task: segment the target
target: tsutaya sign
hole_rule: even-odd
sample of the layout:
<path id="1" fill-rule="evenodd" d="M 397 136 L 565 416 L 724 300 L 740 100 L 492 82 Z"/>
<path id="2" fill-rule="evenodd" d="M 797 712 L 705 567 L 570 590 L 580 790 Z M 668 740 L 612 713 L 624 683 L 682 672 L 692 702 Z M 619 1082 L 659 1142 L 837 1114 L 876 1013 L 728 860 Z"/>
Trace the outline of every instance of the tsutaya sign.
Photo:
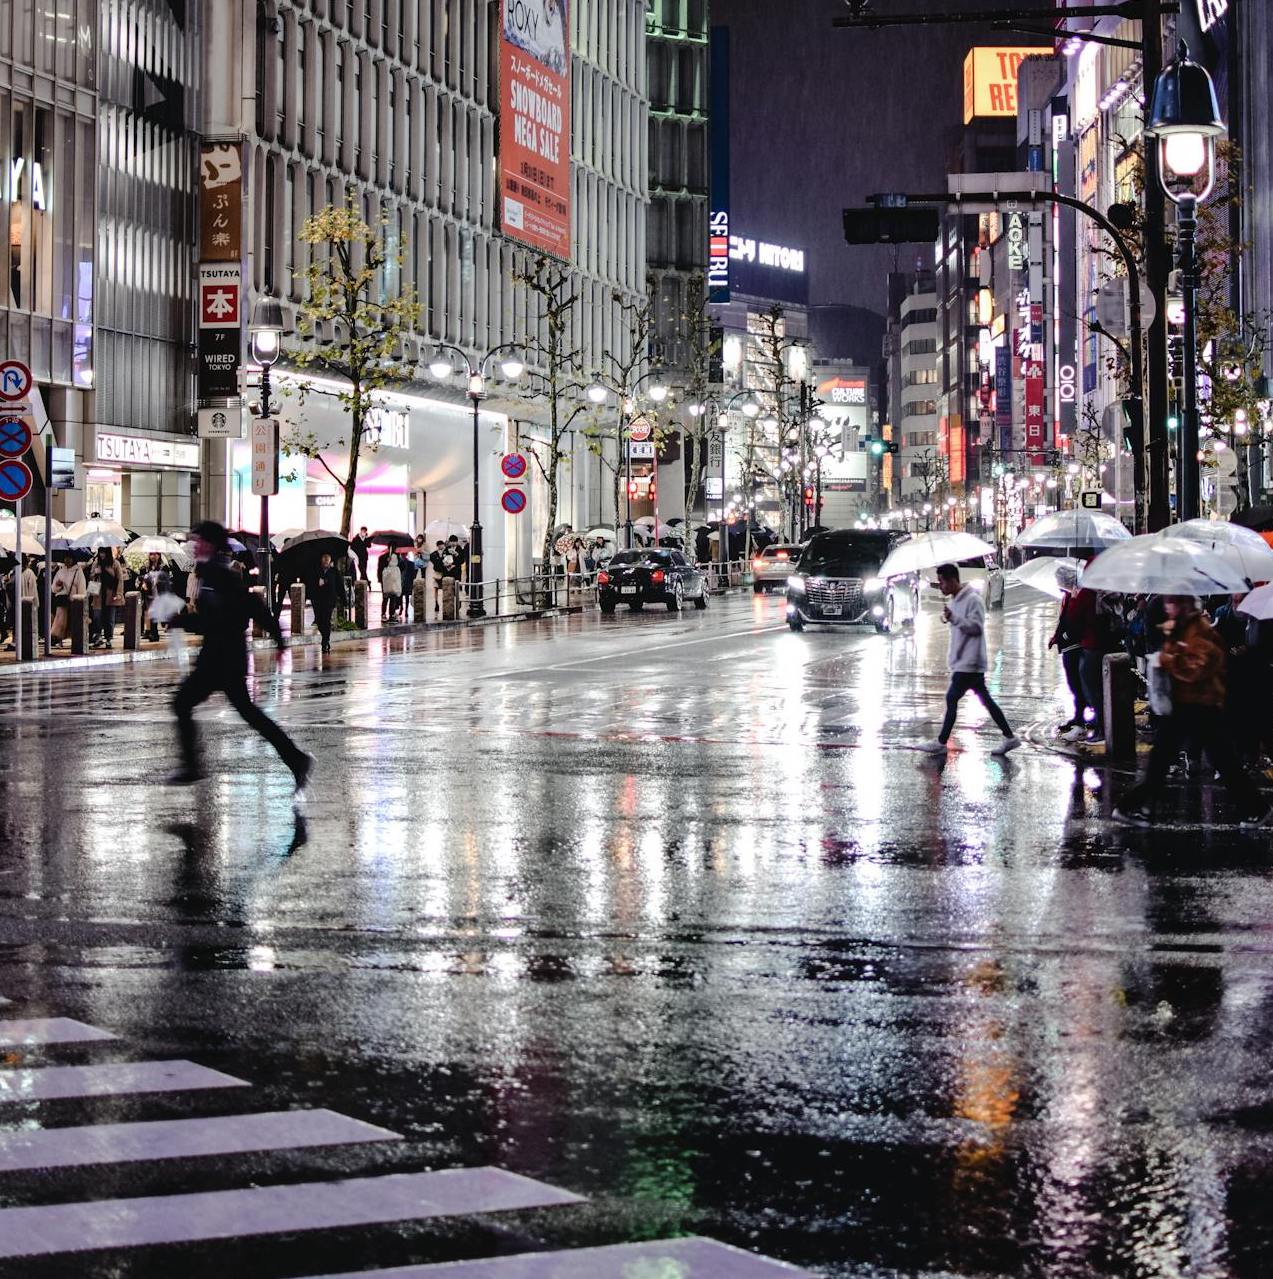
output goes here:
<path id="1" fill-rule="evenodd" d="M 30 165 L 31 187 L 31 202 L 34 210 L 42 212 L 47 211 L 47 198 L 43 168 L 40 162 L 34 162 Z M 23 186 L 23 176 L 26 165 L 25 157 L 18 157 L 11 160 L 10 169 L 9 200 L 15 204 L 20 203 Z"/>
<path id="2" fill-rule="evenodd" d="M 757 241 L 753 239 L 731 235 L 729 239 L 729 256 L 732 260 L 752 263 L 796 273 L 804 273 L 806 265 L 806 251 Z"/>
<path id="3" fill-rule="evenodd" d="M 98 431 L 96 439 L 96 457 L 99 462 L 145 467 L 170 467 L 198 471 L 200 464 L 200 449 L 198 444 L 150 437 L 139 437 Z"/>

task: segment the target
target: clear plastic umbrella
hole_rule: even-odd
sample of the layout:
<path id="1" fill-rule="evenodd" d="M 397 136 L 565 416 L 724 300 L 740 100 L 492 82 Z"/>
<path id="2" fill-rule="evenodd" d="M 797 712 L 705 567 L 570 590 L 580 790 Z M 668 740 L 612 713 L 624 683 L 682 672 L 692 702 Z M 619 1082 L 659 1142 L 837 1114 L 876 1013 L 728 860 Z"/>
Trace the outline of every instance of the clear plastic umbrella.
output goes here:
<path id="1" fill-rule="evenodd" d="M 442 518 L 429 521 L 424 530 L 424 535 L 427 541 L 431 544 L 439 540 L 445 541 L 453 535 L 463 541 L 469 541 L 469 531 L 468 527 L 456 521 Z"/>
<path id="2" fill-rule="evenodd" d="M 1163 538 L 1184 539 L 1205 547 L 1239 571 L 1251 583 L 1273 581 L 1273 548 L 1257 533 L 1241 526 L 1225 522 L 1197 519 L 1170 526 L 1161 533 Z"/>
<path id="3" fill-rule="evenodd" d="M 29 536 L 43 539 L 46 531 L 46 521 L 44 515 L 23 516 L 22 523 L 22 530 L 25 537 Z M 50 524 L 50 537 L 57 538 L 66 536 L 66 526 L 56 519 L 51 519 Z"/>
<path id="4" fill-rule="evenodd" d="M 66 528 L 64 535 L 73 542 L 80 538 L 95 534 L 100 534 L 120 538 L 118 542 L 106 542 L 102 545 L 124 545 L 129 540 L 127 530 L 117 521 L 101 518 L 91 518 L 75 522 Z"/>
<path id="5" fill-rule="evenodd" d="M 168 536 L 141 536 L 125 546 L 123 554 L 125 560 L 131 568 L 140 569 L 146 565 L 150 554 L 158 554 L 165 560 L 174 564 L 183 571 L 189 571 L 193 568 L 194 562 L 191 552 L 180 543 Z"/>
<path id="6" fill-rule="evenodd" d="M 1250 616 L 1258 620 L 1268 620 L 1273 619 L 1273 583 L 1260 587 L 1249 593 L 1237 607 L 1236 612 Z"/>
<path id="7" fill-rule="evenodd" d="M 1029 561 L 1011 573 L 1010 579 L 1059 600 L 1064 597 L 1066 587 L 1076 585 L 1083 570 L 1083 561 L 1069 557 L 1040 556 Z"/>
<path id="8" fill-rule="evenodd" d="M 95 551 L 104 548 L 124 547 L 128 541 L 127 535 L 122 531 L 118 533 L 110 531 L 98 531 L 84 532 L 77 535 L 68 537 L 71 547 L 77 549 Z"/>
<path id="9" fill-rule="evenodd" d="M 1128 539 L 1103 551 L 1083 571 L 1082 586 L 1093 590 L 1127 593 L 1204 596 L 1244 591 L 1249 587 L 1245 577 L 1227 562 L 1204 546 L 1185 538 L 1166 538 L 1156 535 L 1143 535 Z"/>
<path id="10" fill-rule="evenodd" d="M 1082 548 L 1102 549 L 1130 539 L 1133 535 L 1117 520 L 1100 512 L 1081 509 L 1072 509 L 1053 513 L 1039 519 L 1018 535 L 1014 543 L 1016 547 L 1070 551 Z"/>
<path id="11" fill-rule="evenodd" d="M 995 546 L 968 533 L 953 531 L 937 531 L 917 535 L 900 544 L 888 555 L 880 569 L 878 576 L 885 579 L 906 575 L 933 568 L 945 563 L 953 563 L 995 554 Z"/>
<path id="12" fill-rule="evenodd" d="M 12 555 L 16 553 L 17 533 L 15 520 L 0 524 L 0 552 Z M 22 538 L 22 555 L 44 556 L 45 552 L 43 544 L 30 534 L 24 531 Z"/>

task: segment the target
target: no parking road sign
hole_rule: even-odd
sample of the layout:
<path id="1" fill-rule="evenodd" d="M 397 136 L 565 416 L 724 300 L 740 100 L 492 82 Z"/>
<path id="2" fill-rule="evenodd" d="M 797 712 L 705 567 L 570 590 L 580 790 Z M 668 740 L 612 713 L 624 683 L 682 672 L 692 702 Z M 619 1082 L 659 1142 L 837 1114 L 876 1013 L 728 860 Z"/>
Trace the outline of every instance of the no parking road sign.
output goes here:
<path id="1" fill-rule="evenodd" d="M 508 481 L 520 481 L 526 476 L 528 465 L 525 456 L 517 453 L 513 453 L 504 456 L 501 463 L 501 470 Z"/>
<path id="2" fill-rule="evenodd" d="M 11 501 L 19 501 L 31 491 L 33 480 L 32 471 L 22 462 L 15 459 L 6 459 L 0 462 L 0 500 Z"/>
<path id="3" fill-rule="evenodd" d="M 16 360 L 0 361 L 0 400 L 15 401 L 25 399 L 34 384 L 30 369 L 24 364 Z"/>
<path id="4" fill-rule="evenodd" d="M 526 509 L 527 501 L 525 492 L 520 489 L 509 489 L 503 494 L 502 501 L 503 509 L 508 513 L 514 515 L 520 514 Z"/>
<path id="5" fill-rule="evenodd" d="M 22 418 L 0 417 L 0 456 L 8 458 L 20 458 L 31 446 L 33 435 L 31 428 Z"/>

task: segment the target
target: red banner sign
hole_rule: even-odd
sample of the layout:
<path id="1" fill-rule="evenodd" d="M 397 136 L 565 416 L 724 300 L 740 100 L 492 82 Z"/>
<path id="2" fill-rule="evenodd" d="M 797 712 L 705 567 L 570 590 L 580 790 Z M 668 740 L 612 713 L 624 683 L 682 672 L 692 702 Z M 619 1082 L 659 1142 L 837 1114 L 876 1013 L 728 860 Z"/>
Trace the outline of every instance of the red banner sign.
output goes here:
<path id="1" fill-rule="evenodd" d="M 501 227 L 504 235 L 559 258 L 571 258 L 570 222 L 571 218 L 570 159 L 571 132 L 568 0 L 501 0 L 502 22 L 500 43 L 501 75 L 500 143 Z"/>
<path id="2" fill-rule="evenodd" d="M 1046 440 L 1044 420 L 1045 396 L 1044 365 L 1040 359 L 1028 358 L 1023 362 L 1023 376 L 1025 399 L 1025 437 L 1030 465 L 1042 466 L 1045 459 L 1044 449 Z"/>

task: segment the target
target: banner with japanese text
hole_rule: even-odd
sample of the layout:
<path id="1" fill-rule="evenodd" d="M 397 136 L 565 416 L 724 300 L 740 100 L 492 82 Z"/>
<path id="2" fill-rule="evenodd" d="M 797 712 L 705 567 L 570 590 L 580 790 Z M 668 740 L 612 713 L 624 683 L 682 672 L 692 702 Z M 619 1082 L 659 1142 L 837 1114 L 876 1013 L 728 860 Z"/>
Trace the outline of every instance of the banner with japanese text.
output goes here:
<path id="1" fill-rule="evenodd" d="M 1045 429 L 1045 371 L 1042 359 L 1032 353 L 1023 363 L 1024 402 L 1025 408 L 1025 437 L 1028 460 L 1031 466 L 1042 466 L 1045 461 L 1046 434 Z"/>
<path id="2" fill-rule="evenodd" d="M 501 227 L 503 234 L 532 248 L 568 261 L 571 255 L 571 117 L 568 0 L 501 0 L 502 24 L 500 35 L 501 95 L 499 150 Z"/>

